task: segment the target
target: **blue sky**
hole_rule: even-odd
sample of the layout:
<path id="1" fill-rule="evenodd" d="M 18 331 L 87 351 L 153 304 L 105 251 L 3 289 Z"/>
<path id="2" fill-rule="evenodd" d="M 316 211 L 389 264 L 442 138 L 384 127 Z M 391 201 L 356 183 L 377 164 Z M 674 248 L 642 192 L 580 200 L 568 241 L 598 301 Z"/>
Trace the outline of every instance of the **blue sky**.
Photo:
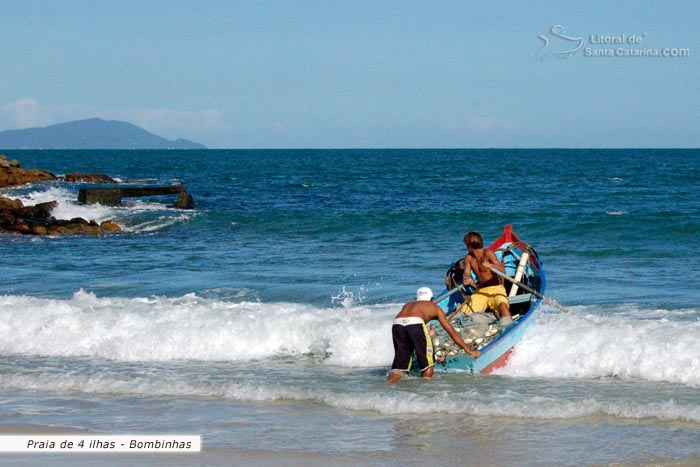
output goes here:
<path id="1" fill-rule="evenodd" d="M 480 147 L 700 147 L 700 6 L 695 2 L 558 2 L 248 1 L 0 1 L 0 130 L 34 127 L 91 117 L 129 121 L 167 138 L 183 137 L 216 148 Z M 642 50 L 678 55 L 674 57 L 624 56 Z M 623 38 L 623 44 L 594 42 L 592 37 Z M 591 56 L 609 49 L 613 56 Z"/>

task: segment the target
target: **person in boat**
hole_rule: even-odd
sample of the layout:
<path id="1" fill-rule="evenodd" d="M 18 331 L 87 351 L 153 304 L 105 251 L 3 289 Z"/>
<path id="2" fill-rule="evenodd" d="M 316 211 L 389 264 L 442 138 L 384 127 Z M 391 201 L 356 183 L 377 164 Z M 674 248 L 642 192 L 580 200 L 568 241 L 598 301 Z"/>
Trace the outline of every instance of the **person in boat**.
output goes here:
<path id="1" fill-rule="evenodd" d="M 432 341 L 426 323 L 436 319 L 454 341 L 470 355 L 476 358 L 480 355 L 478 351 L 470 349 L 461 337 L 450 324 L 441 308 L 432 302 L 433 296 L 432 290 L 427 287 L 422 287 L 417 290 L 416 299 L 404 305 L 402 309 L 396 316 L 393 322 L 392 333 L 395 355 L 388 378 L 388 382 L 394 382 L 410 371 L 414 350 L 421 369 L 421 376 L 428 378 L 433 376 L 434 370 L 433 350 Z"/>
<path id="2" fill-rule="evenodd" d="M 504 273 L 506 272 L 504 266 L 497 258 L 493 251 L 484 247 L 483 237 L 478 232 L 469 232 L 463 239 L 468 251 L 464 261 L 465 265 L 463 277 L 463 285 L 475 288 L 475 292 L 471 294 L 470 300 L 467 306 L 467 312 L 476 312 L 492 310 L 497 316 L 503 326 L 512 323 L 509 300 L 501 278 L 491 271 L 492 267 Z M 478 279 L 478 283 L 475 283 L 471 275 L 472 270 Z"/>

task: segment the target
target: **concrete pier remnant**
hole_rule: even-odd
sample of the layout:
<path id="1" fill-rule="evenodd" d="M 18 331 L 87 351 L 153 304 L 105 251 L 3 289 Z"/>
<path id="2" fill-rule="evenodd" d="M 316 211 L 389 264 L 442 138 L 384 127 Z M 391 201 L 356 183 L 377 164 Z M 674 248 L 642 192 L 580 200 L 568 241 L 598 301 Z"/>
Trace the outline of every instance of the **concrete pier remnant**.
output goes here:
<path id="1" fill-rule="evenodd" d="M 93 204 L 97 203 L 105 205 L 116 206 L 120 205 L 122 197 L 138 197 L 177 194 L 179 195 L 175 206 L 181 209 L 194 209 L 194 202 L 192 196 L 187 193 L 184 186 L 178 184 L 177 186 L 157 187 L 136 187 L 114 188 L 83 188 L 79 190 L 78 202 L 86 204 Z"/>

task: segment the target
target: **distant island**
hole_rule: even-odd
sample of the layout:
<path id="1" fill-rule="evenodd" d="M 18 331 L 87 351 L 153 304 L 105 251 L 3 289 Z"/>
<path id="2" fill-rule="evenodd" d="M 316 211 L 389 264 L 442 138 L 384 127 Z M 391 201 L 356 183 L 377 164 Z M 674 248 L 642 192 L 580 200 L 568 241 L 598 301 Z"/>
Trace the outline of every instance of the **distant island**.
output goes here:
<path id="1" fill-rule="evenodd" d="M 113 120 L 109 121 L 98 118 L 93 118 L 51 125 L 46 127 L 10 130 L 0 132 L 0 149 L 207 149 L 204 145 L 183 139 L 171 140 L 155 135 L 137 126 L 127 122 Z"/>

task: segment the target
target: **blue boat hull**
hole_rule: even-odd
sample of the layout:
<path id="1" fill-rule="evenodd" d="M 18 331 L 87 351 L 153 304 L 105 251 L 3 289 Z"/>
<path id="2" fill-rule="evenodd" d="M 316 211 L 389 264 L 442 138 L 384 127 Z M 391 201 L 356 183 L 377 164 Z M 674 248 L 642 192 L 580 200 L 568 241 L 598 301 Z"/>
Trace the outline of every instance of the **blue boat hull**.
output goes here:
<path id="1" fill-rule="evenodd" d="M 488 374 L 505 365 L 514 348 L 536 319 L 541 299 L 521 290 L 519 294 L 512 298 L 511 313 L 517 313 L 521 316 L 510 326 L 501 331 L 494 339 L 479 349 L 481 355 L 476 359 L 465 354 L 459 354 L 447 356 L 441 361 L 435 365 L 435 371 L 454 372 L 467 372 L 483 374 Z M 543 295 L 546 285 L 546 281 L 540 260 L 532 248 L 520 240 L 512 231 L 511 226 L 506 226 L 504 234 L 488 248 L 495 251 L 506 267 L 509 276 L 513 276 L 524 251 L 528 252 L 531 256 L 527 265 L 525 274 L 521 280 Z M 437 304 L 450 316 L 461 305 L 462 297 L 459 293 L 446 296 L 448 289 L 439 296 L 444 297 Z"/>

